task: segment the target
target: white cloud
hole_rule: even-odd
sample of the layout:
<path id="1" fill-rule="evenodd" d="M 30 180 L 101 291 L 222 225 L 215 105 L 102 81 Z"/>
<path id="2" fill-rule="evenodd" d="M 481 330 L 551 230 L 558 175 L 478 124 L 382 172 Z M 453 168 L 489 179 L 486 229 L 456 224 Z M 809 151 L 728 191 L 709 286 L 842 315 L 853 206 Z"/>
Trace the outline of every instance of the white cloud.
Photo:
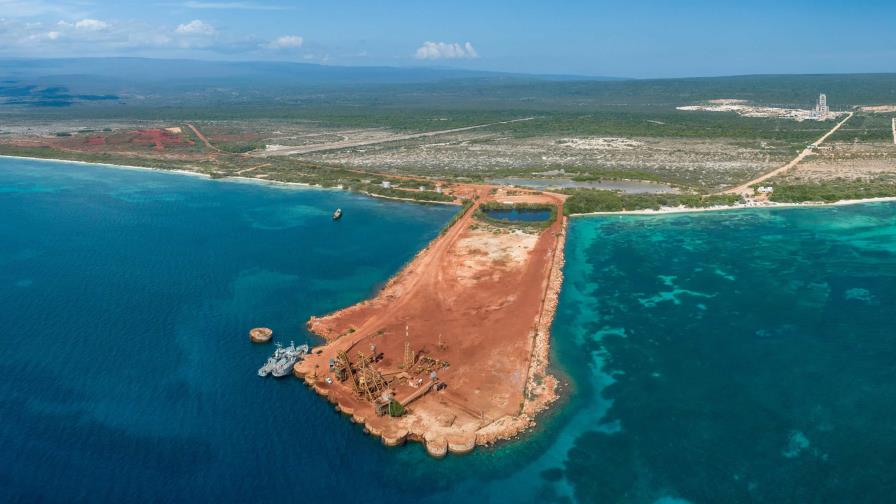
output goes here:
<path id="1" fill-rule="evenodd" d="M 284 35 L 268 43 L 266 47 L 270 49 L 290 49 L 302 47 L 304 41 L 303 37 L 295 35 Z"/>
<path id="2" fill-rule="evenodd" d="M 138 55 L 176 57 L 187 56 L 194 57 L 199 54 L 211 52 L 219 54 L 253 56 L 270 54 L 269 46 L 286 54 L 300 54 L 307 44 L 299 35 L 290 35 L 265 40 L 249 35 L 242 35 L 217 28 L 200 19 L 167 26 L 147 23 L 142 21 L 97 19 L 90 16 L 63 17 L 50 21 L 35 22 L 30 19 L 6 18 L 0 9 L 0 57 L 45 57 L 111 55 Z M 1 8 L 5 0 L 0 0 Z"/>
<path id="3" fill-rule="evenodd" d="M 186 35 L 191 35 L 210 36 L 215 34 L 216 32 L 215 28 L 209 24 L 197 19 L 187 23 L 178 25 L 175 31 L 179 34 Z"/>
<path id="4" fill-rule="evenodd" d="M 79 21 L 74 24 L 75 28 L 85 30 L 93 31 L 97 31 L 106 29 L 109 25 L 105 22 L 99 20 L 86 18 Z"/>
<path id="5" fill-rule="evenodd" d="M 453 59 L 473 59 L 478 58 L 478 53 L 469 41 L 462 45 L 458 43 L 450 43 L 425 41 L 423 45 L 416 50 L 415 59 L 426 60 Z"/>

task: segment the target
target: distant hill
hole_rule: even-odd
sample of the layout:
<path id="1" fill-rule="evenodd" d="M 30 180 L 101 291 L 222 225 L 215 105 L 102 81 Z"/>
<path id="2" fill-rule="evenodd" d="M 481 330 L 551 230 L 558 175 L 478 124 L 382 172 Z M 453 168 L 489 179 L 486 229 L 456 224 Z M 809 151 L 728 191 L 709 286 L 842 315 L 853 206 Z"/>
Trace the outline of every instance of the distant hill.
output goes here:
<path id="1" fill-rule="evenodd" d="M 58 106 L 79 101 L 118 98 L 152 98 L 156 101 L 185 94 L 202 95 L 207 99 L 218 101 L 238 97 L 238 101 L 298 91 L 331 91 L 334 86 L 342 91 L 367 87 L 465 82 L 492 85 L 513 82 L 556 82 L 580 80 L 610 80 L 615 78 L 560 75 L 531 75 L 444 68 L 402 67 L 358 67 L 334 66 L 304 63 L 255 61 L 239 62 L 113 57 L 107 58 L 31 59 L 0 59 L 0 97 L 15 95 L 18 100 L 6 100 L 7 104 L 32 104 L 44 106 Z"/>
<path id="2" fill-rule="evenodd" d="M 645 109 L 674 111 L 676 106 L 718 98 L 736 98 L 767 105 L 811 107 L 819 93 L 826 93 L 832 108 L 843 108 L 866 104 L 896 103 L 896 74 L 767 75 L 666 79 L 628 79 L 555 75 L 533 75 L 441 68 L 351 67 L 284 62 L 231 62 L 129 58 L 83 58 L 79 59 L 0 59 L 0 112 L 14 108 L 49 109 L 81 104 L 102 115 L 128 115 L 138 106 L 144 116 L 157 115 L 149 111 L 167 107 L 170 113 L 189 107 L 204 109 L 203 115 L 220 114 L 250 117 L 293 116 L 296 109 L 326 108 L 328 114 L 368 114 L 372 111 L 420 109 L 486 111 L 513 111 L 514 115 L 548 112 L 586 113 L 590 111 L 631 112 Z M 229 104 L 229 110 L 213 110 L 220 104 Z"/>
<path id="3" fill-rule="evenodd" d="M 593 80 L 616 80 L 609 77 L 586 77 L 567 75 L 532 75 L 445 68 L 334 66 L 305 63 L 258 61 L 236 62 L 170 59 L 128 58 L 117 57 L 113 58 L 33 59 L 0 59 L 0 76 L 4 80 L 18 80 L 103 79 L 106 83 L 151 84 L 176 85 L 180 84 L 229 85 L 255 84 L 264 86 L 342 84 L 360 85 L 417 83 L 472 79 L 491 80 L 542 80 L 546 81 Z"/>

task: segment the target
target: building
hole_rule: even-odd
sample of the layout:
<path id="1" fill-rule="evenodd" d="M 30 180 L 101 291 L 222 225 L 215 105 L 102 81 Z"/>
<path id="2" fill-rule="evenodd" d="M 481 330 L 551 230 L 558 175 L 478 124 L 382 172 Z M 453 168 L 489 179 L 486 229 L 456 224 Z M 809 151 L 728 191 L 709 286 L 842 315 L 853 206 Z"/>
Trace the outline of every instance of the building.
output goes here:
<path id="1" fill-rule="evenodd" d="M 824 94 L 820 94 L 818 100 L 815 110 L 815 115 L 818 120 L 826 120 L 829 115 L 829 108 L 827 104 L 826 95 Z"/>
<path id="2" fill-rule="evenodd" d="M 390 181 L 383 180 L 385 181 L 382 181 L 381 185 L 383 188 L 387 188 L 387 189 L 392 187 L 392 186 Z"/>
<path id="3" fill-rule="evenodd" d="M 757 192 L 763 194 L 769 194 L 773 192 L 774 188 L 771 186 L 761 186 L 756 189 Z"/>

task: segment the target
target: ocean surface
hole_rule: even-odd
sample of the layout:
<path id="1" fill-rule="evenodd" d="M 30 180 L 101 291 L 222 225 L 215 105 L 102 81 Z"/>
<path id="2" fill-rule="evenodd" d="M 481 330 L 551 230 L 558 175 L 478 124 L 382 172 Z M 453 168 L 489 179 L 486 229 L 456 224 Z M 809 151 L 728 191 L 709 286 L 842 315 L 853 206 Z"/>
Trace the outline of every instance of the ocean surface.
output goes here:
<path id="1" fill-rule="evenodd" d="M 315 342 L 303 329 L 304 320 L 368 297 L 441 229 L 457 208 L 382 201 L 341 192 L 202 179 L 169 173 L 0 158 L 0 481 L 1 502 L 220 501 L 443 502 L 887 502 L 896 490 L 896 375 L 896 204 L 878 204 L 806 209 L 755 210 L 656 217 L 573 218 L 567 243 L 566 279 L 553 332 L 553 359 L 564 384 L 562 401 L 524 438 L 465 456 L 433 461 L 417 443 L 398 449 L 385 448 L 295 379 L 261 379 L 255 373 L 272 348 L 248 343 L 249 327 L 272 326 L 277 341 Z M 339 223 L 329 217 L 337 206 L 346 212 Z"/>

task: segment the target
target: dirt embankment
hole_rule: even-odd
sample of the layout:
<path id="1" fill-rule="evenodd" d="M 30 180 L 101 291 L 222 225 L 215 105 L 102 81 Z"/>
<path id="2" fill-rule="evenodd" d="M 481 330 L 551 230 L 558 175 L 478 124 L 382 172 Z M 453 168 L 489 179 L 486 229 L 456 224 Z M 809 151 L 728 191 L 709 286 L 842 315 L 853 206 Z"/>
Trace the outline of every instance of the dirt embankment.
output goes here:
<path id="1" fill-rule="evenodd" d="M 308 322 L 309 329 L 329 340 L 294 368 L 296 375 L 389 445 L 409 439 L 424 442 L 431 454 L 438 456 L 513 437 L 532 425 L 534 416 L 555 399 L 556 379 L 547 373 L 550 329 L 562 280 L 563 246 L 566 222 L 562 217 L 542 231 L 523 231 L 476 221 L 475 205 L 460 220 L 422 251 L 372 299 Z M 389 383 L 383 390 L 401 403 L 410 398 L 404 417 L 377 416 L 373 402 L 353 390 L 351 378 L 341 382 L 329 363 L 339 361 L 341 351 L 356 363 L 359 353 L 382 356 L 370 366 Z M 554 204 L 562 215 L 562 196 L 530 193 L 510 196 L 486 186 L 468 186 L 482 201 L 493 200 Z M 435 367 L 416 366 L 406 370 L 406 348 L 413 355 L 412 362 L 436 362 Z M 433 368 L 443 389 L 428 388 Z"/>

